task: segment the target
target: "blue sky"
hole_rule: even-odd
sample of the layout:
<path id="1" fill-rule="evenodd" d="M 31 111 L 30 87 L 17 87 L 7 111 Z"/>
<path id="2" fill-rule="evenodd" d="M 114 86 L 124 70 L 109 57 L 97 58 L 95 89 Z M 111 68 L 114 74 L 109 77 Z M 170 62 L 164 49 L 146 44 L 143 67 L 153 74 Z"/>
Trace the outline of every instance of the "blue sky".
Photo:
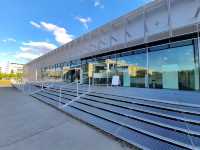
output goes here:
<path id="1" fill-rule="evenodd" d="M 8 61 L 13 62 L 22 63 L 26 63 L 31 60 L 67 42 L 80 36 L 81 35 L 102 25 L 109 21 L 114 19 L 142 5 L 149 0 L 0 0 L 0 63 L 3 63 Z"/>

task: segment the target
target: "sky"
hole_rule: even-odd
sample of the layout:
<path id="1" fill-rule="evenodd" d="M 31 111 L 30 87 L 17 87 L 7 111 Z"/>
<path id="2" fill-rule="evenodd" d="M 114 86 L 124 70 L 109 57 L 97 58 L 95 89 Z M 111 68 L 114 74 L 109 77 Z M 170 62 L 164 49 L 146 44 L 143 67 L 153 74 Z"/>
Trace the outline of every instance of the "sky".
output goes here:
<path id="1" fill-rule="evenodd" d="M 148 2 L 150 0 L 1 0 L 0 3 L 0 64 L 4 64 L 8 62 L 13 62 L 25 64 L 31 60 L 40 56 L 72 40 L 77 38 L 83 34 L 88 32 L 110 21 L 131 11 Z"/>

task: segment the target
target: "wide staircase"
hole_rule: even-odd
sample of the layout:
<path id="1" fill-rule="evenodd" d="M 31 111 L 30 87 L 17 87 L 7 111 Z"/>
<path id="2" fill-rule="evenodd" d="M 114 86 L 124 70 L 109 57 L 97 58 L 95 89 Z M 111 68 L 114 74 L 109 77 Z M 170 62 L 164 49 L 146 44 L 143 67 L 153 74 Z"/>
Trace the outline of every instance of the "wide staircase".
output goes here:
<path id="1" fill-rule="evenodd" d="M 200 149 L 200 107 L 194 107 L 183 105 L 173 104 L 159 101 L 149 100 L 123 96 L 118 96 L 93 90 L 91 88 L 89 91 L 87 85 L 79 85 L 79 91 L 75 83 L 61 89 L 59 85 L 50 86 L 44 85 L 43 89 L 30 95 L 39 100 L 54 106 L 55 107 L 62 110 L 71 115 L 87 123 L 108 133 L 141 149 L 162 150 L 178 150 L 191 149 L 196 150 Z M 42 85 L 34 85 L 38 87 Z M 88 139 L 92 137 L 88 137 Z"/>

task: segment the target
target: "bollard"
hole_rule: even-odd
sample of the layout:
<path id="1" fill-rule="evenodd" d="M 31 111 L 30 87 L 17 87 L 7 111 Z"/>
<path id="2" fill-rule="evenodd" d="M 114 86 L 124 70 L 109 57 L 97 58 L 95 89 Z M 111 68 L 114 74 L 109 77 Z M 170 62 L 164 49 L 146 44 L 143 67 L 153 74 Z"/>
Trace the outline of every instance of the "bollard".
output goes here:
<path id="1" fill-rule="evenodd" d="M 62 92 L 62 88 L 60 86 L 60 90 L 59 101 L 59 107 L 61 107 L 61 100 Z"/>
<path id="2" fill-rule="evenodd" d="M 78 85 L 78 79 L 77 82 L 77 98 L 79 95 L 78 90 L 79 92 Z"/>
<path id="3" fill-rule="evenodd" d="M 90 79 L 91 80 L 89 76 L 89 90 L 90 88 L 90 81 L 91 83 Z"/>

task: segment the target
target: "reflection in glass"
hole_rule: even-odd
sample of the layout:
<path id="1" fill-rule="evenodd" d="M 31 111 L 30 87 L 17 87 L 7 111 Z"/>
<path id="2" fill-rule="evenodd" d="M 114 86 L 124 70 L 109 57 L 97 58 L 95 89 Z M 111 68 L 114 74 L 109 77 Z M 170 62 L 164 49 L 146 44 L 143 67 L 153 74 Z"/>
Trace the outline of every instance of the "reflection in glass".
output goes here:
<path id="1" fill-rule="evenodd" d="M 96 58 L 96 60 L 91 63 L 88 64 L 88 75 L 91 79 L 92 83 L 96 85 L 111 85 L 111 83 L 113 75 L 115 75 L 116 71 L 115 72 L 116 60 L 115 58 L 109 58 L 109 56 L 107 57 L 102 57 Z"/>
<path id="2" fill-rule="evenodd" d="M 147 67 L 146 61 L 147 63 L 147 57 L 145 49 L 143 49 L 141 50 L 136 51 L 129 53 L 128 53 L 117 58 L 117 71 L 120 77 L 120 79 L 122 86 L 135 87 L 146 87 L 146 76 L 147 72 L 146 65 Z"/>
<path id="3" fill-rule="evenodd" d="M 94 70 L 93 77 L 94 79 L 93 80 L 94 84 L 102 84 L 100 85 L 104 84 L 106 85 L 108 80 L 107 77 L 107 67 L 106 60 L 102 59 L 98 59 L 98 61 L 97 59 L 93 65 L 93 72 Z"/>
<path id="4" fill-rule="evenodd" d="M 181 47 L 171 48 L 163 50 L 151 51 L 151 49 L 150 48 L 149 57 L 149 87 L 152 88 L 162 88 L 173 89 L 188 90 L 192 90 L 199 89 L 199 80 L 198 82 L 199 76 L 197 72 L 198 72 L 195 66 L 195 54 L 193 45 L 188 45 L 190 46 L 185 46 Z"/>
<path id="5" fill-rule="evenodd" d="M 130 87 L 143 87 L 158 88 L 186 90 L 199 90 L 200 77 L 199 72 L 199 57 L 198 50 L 193 43 L 192 40 L 188 40 L 188 41 L 172 43 L 148 48 L 148 54 L 146 49 L 134 50 L 134 51 L 110 55 L 109 56 L 95 57 L 89 59 L 77 60 L 71 61 L 64 64 L 58 64 L 46 67 L 41 70 L 41 75 L 44 80 L 52 79 L 57 80 L 61 79 L 66 82 L 73 82 L 77 79 L 80 79 L 80 83 L 86 84 L 101 85 L 111 85 L 114 78 L 114 76 L 119 76 L 121 86 Z"/>

